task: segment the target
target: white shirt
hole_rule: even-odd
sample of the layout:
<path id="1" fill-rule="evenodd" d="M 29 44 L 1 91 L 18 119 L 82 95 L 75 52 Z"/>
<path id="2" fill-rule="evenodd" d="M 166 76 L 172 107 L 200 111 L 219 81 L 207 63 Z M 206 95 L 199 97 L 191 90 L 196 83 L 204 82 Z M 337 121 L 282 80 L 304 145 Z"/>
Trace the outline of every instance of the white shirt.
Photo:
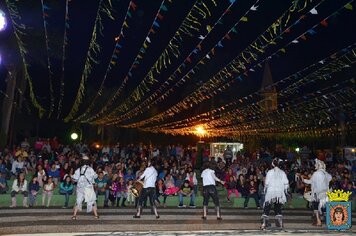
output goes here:
<path id="1" fill-rule="evenodd" d="M 332 178 L 330 174 L 325 171 L 320 169 L 320 170 L 315 171 L 312 176 L 311 179 L 303 179 L 303 182 L 309 184 L 311 184 L 312 193 L 312 197 L 316 195 L 317 199 L 316 200 L 320 199 L 323 197 L 321 195 L 325 194 L 328 190 L 329 192 L 329 184 Z"/>
<path id="2" fill-rule="evenodd" d="M 139 178 L 140 180 L 144 179 L 144 188 L 148 188 L 152 187 L 155 188 L 155 184 L 158 174 L 156 170 L 153 166 L 149 166 L 151 167 L 147 167 L 143 173 Z"/>
<path id="3" fill-rule="evenodd" d="M 277 167 L 274 167 L 274 168 L 268 171 L 266 176 L 265 183 L 265 202 L 269 203 L 275 201 L 279 202 L 279 203 L 283 204 L 287 201 L 285 193 L 289 186 L 289 182 L 287 177 L 284 171 Z"/>
<path id="4" fill-rule="evenodd" d="M 80 187 L 87 187 L 92 186 L 98 176 L 94 170 L 89 166 L 85 165 L 77 169 L 72 177 L 73 180 L 77 182 L 77 186 Z M 84 175 L 81 175 L 82 174 Z"/>
<path id="5" fill-rule="evenodd" d="M 215 185 L 216 184 L 215 181 L 221 182 L 220 181 L 215 175 L 215 171 L 208 168 L 209 169 L 205 169 L 202 173 L 201 176 L 203 180 L 203 186 L 211 185 Z"/>

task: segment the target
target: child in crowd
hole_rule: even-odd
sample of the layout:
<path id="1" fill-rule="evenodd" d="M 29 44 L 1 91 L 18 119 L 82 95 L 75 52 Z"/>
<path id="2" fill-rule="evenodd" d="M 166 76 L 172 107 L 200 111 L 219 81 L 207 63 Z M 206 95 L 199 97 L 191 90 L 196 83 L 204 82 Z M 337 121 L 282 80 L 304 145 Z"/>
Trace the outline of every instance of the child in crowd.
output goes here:
<path id="1" fill-rule="evenodd" d="M 127 185 L 127 200 L 129 205 L 133 205 L 134 203 L 135 198 L 132 193 L 131 189 L 133 185 L 133 180 L 129 179 L 131 180 L 128 180 Z"/>
<path id="2" fill-rule="evenodd" d="M 230 181 L 226 182 L 226 186 L 228 194 L 227 195 L 227 200 L 230 204 L 230 196 L 233 192 L 234 193 L 237 199 L 239 195 L 238 194 L 237 186 L 237 182 L 236 178 L 232 175 L 230 175 L 229 180 Z"/>
<path id="3" fill-rule="evenodd" d="M 37 176 L 33 176 L 33 177 L 30 183 L 29 184 L 29 206 L 32 207 L 36 205 L 36 198 L 40 188 L 39 184 L 37 180 L 38 180 Z"/>
<path id="4" fill-rule="evenodd" d="M 55 188 L 55 185 L 51 176 L 49 176 L 46 184 L 44 184 L 42 195 L 42 206 L 45 206 L 45 205 L 46 195 L 47 197 L 47 205 L 46 205 L 48 208 L 50 205 L 51 199 L 53 195 L 53 192 Z"/>
<path id="5" fill-rule="evenodd" d="M 117 199 L 117 206 L 119 206 L 120 202 L 121 197 L 122 199 L 121 207 L 126 207 L 125 202 L 127 198 L 127 187 L 123 177 L 120 177 L 119 180 L 118 184 Z"/>
<path id="6" fill-rule="evenodd" d="M 108 182 L 109 190 L 109 200 L 111 201 L 111 205 L 114 206 L 117 197 L 118 187 L 118 174 L 115 173 L 112 177 Z"/>
<path id="7" fill-rule="evenodd" d="M 74 186 L 72 182 L 71 177 L 67 175 L 63 181 L 61 182 L 59 192 L 60 194 L 65 196 L 65 203 L 63 207 L 64 208 L 68 208 L 69 198 L 70 195 L 72 195 Z"/>

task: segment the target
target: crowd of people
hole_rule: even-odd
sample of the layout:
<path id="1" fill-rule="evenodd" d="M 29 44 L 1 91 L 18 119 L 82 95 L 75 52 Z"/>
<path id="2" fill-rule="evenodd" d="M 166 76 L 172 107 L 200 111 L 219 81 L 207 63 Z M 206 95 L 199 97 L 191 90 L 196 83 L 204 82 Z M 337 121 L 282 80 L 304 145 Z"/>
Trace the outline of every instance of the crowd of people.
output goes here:
<path id="1" fill-rule="evenodd" d="M 306 157 L 279 149 L 272 152 L 263 149 L 253 152 L 244 151 L 235 153 L 228 147 L 221 157 L 210 156 L 209 150 L 198 150 L 190 146 L 184 147 L 180 145 L 156 146 L 141 144 L 135 144 L 123 145 L 119 143 L 112 145 L 105 145 L 101 147 L 78 143 L 74 145 L 61 145 L 56 137 L 50 139 L 39 139 L 31 146 L 26 138 L 18 145 L 0 150 L 0 193 L 10 193 L 12 198 L 10 207 L 16 207 L 16 195 L 23 195 L 23 206 L 35 206 L 37 195 L 42 195 L 42 206 L 50 206 L 54 190 L 64 196 L 63 207 L 68 207 L 70 195 L 74 194 L 78 183 L 72 180 L 76 170 L 80 167 L 81 156 L 86 155 L 89 159 L 89 165 L 98 175 L 92 180 L 96 195 L 104 195 L 103 207 L 116 206 L 124 207 L 128 204 L 138 206 L 147 204 L 147 199 L 142 202 L 135 198 L 130 190 L 136 180 L 142 176 L 148 164 L 148 160 L 154 160 L 154 167 L 157 172 L 157 178 L 149 193 L 151 205 L 156 202 L 165 206 L 168 196 L 177 196 L 178 207 L 186 207 L 183 203 L 184 196 L 190 198 L 189 207 L 195 207 L 195 199 L 198 192 L 199 183 L 204 184 L 197 176 L 199 172 L 197 157 L 202 155 L 202 162 L 211 161 L 215 163 L 214 168 L 215 174 L 226 190 L 226 202 L 230 202 L 233 195 L 244 198 L 244 207 L 248 209 L 250 198 L 254 200 L 257 208 L 264 206 L 266 196 L 265 179 L 268 170 L 272 168 L 272 159 L 276 157 L 283 161 L 279 167 L 285 172 L 289 184 L 288 189 L 287 200 L 290 204 L 291 196 L 298 194 L 302 196 L 311 191 L 310 186 L 305 179 L 310 179 L 314 171 L 315 159 L 325 161 L 327 170 L 331 177 L 330 188 L 350 191 L 356 196 L 356 162 L 352 163 L 336 154 L 331 158 L 326 158 L 322 155 L 310 155 Z M 14 179 L 12 186 L 6 184 L 11 178 Z M 27 181 L 26 176 L 31 176 Z"/>

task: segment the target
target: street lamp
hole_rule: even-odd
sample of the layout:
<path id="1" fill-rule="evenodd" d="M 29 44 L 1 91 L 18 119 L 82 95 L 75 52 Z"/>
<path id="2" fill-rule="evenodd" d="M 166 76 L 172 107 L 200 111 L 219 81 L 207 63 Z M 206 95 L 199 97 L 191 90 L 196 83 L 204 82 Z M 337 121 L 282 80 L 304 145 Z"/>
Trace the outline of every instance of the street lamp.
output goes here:
<path id="1" fill-rule="evenodd" d="M 74 133 L 71 134 L 71 139 L 73 140 L 77 140 L 78 138 L 78 134 L 74 132 Z"/>
<path id="2" fill-rule="evenodd" d="M 5 13 L 1 10 L 0 11 L 0 31 L 4 31 L 6 27 L 7 24 L 6 21 Z"/>

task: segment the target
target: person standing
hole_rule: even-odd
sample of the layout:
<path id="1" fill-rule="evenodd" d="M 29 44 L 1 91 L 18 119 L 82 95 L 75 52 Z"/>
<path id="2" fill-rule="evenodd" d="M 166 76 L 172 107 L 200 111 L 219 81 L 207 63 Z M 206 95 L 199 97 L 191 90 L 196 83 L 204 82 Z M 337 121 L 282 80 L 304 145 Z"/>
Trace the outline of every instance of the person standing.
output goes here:
<path id="1" fill-rule="evenodd" d="M 214 172 L 215 163 L 211 162 L 205 162 L 203 168 L 204 169 L 201 175 L 203 182 L 203 214 L 202 219 L 205 220 L 207 219 L 208 207 L 209 200 L 210 196 L 212 198 L 215 205 L 215 208 L 217 216 L 217 220 L 222 220 L 220 209 L 220 206 L 218 194 L 216 188 L 216 181 L 219 182 L 224 185 L 226 183 L 215 176 L 215 170 Z"/>
<path id="2" fill-rule="evenodd" d="M 326 166 L 324 162 L 319 160 L 320 159 L 315 159 L 315 171 L 310 179 L 304 179 L 302 175 L 302 181 L 307 184 L 311 184 L 312 200 L 312 207 L 316 222 L 313 223 L 314 226 L 320 226 L 322 225 L 320 217 L 321 210 L 325 205 L 328 200 L 328 198 L 326 194 L 329 190 L 329 184 L 332 179 L 331 175 L 330 174 L 326 172 Z"/>
<path id="3" fill-rule="evenodd" d="M 94 189 L 95 180 L 98 176 L 92 167 L 89 167 L 90 161 L 88 156 L 83 156 L 81 166 L 75 172 L 72 178 L 77 183 L 76 194 L 76 203 L 73 209 L 73 214 L 72 219 L 76 221 L 77 212 L 82 210 L 82 204 L 84 200 L 87 204 L 87 212 L 93 211 L 95 220 L 100 218 L 97 211 L 96 196 Z"/>
<path id="4" fill-rule="evenodd" d="M 152 210 L 156 217 L 156 219 L 160 218 L 160 217 L 157 211 L 157 207 L 155 202 L 156 196 L 155 190 L 156 191 L 155 185 L 157 178 L 158 174 L 151 160 L 149 160 L 147 164 L 147 167 L 143 173 L 138 179 L 139 180 L 144 180 L 143 190 L 142 191 L 139 197 L 139 201 L 138 205 L 137 212 L 133 217 L 136 218 L 140 218 L 142 211 L 143 206 L 145 201 L 147 201 L 147 197 L 149 197 L 150 204 L 152 208 Z"/>
<path id="5" fill-rule="evenodd" d="M 261 229 L 266 229 L 269 225 L 269 213 L 273 204 L 274 208 L 276 220 L 276 227 L 283 228 L 283 224 L 282 207 L 284 203 L 286 203 L 287 199 L 286 194 L 289 186 L 289 182 L 287 177 L 284 171 L 280 169 L 280 163 L 283 161 L 277 158 L 272 159 L 272 165 L 273 169 L 269 170 L 266 175 L 265 182 L 264 193 L 265 191 L 265 197 L 262 219 Z"/>

